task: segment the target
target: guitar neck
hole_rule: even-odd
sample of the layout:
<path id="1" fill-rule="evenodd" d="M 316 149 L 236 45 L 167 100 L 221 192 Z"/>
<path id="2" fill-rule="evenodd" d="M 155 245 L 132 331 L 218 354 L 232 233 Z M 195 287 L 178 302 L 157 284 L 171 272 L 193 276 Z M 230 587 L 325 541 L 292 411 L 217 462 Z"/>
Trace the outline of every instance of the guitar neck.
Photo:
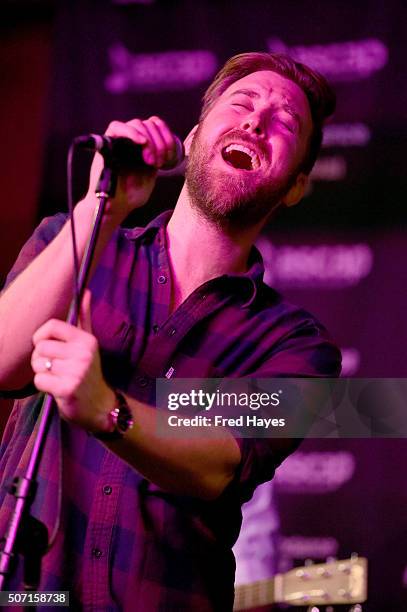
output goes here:
<path id="1" fill-rule="evenodd" d="M 274 603 L 279 603 L 275 598 L 275 582 L 274 578 L 253 582 L 249 584 L 235 585 L 235 591 L 234 610 L 246 610 L 252 608 L 270 605 Z"/>

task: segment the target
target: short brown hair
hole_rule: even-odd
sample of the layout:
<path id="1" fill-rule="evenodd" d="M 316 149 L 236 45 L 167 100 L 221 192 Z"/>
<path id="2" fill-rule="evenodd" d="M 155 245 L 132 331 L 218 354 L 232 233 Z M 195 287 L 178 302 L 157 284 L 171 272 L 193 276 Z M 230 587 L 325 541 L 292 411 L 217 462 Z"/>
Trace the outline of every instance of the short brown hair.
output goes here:
<path id="1" fill-rule="evenodd" d="M 236 55 L 229 59 L 217 74 L 213 81 L 204 94 L 200 120 L 204 119 L 217 99 L 232 83 L 254 72 L 268 70 L 275 72 L 297 84 L 303 91 L 308 99 L 313 123 L 313 127 L 308 148 L 307 154 L 299 170 L 308 175 L 311 171 L 321 147 L 324 121 L 328 117 L 333 114 L 336 104 L 336 97 L 334 91 L 323 76 L 305 65 L 294 60 L 289 55 L 278 53 L 253 52 Z"/>

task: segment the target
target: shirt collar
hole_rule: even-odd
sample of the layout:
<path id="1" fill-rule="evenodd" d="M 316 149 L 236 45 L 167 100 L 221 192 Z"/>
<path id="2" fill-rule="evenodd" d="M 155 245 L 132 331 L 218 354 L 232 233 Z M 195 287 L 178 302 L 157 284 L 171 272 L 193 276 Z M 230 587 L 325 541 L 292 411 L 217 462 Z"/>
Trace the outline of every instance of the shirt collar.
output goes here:
<path id="1" fill-rule="evenodd" d="M 146 227 L 142 228 L 138 227 L 131 229 L 126 229 L 125 232 L 126 237 L 130 240 L 141 240 L 148 237 L 156 235 L 160 229 L 164 230 L 171 216 L 172 216 L 173 210 L 166 210 L 153 219 Z"/>
<path id="2" fill-rule="evenodd" d="M 223 276 L 230 279 L 236 288 L 236 292 L 243 298 L 242 308 L 249 307 L 255 301 L 259 289 L 263 282 L 264 270 L 264 265 L 262 257 L 258 249 L 254 246 L 253 246 L 250 253 L 248 263 L 248 269 L 245 273 L 235 274 L 227 274 Z"/>
<path id="3" fill-rule="evenodd" d="M 230 286 L 243 301 L 241 305 L 242 308 L 248 307 L 253 303 L 256 298 L 258 290 L 263 282 L 264 270 L 264 266 L 261 254 L 257 248 L 253 246 L 249 256 L 248 265 L 248 269 L 245 273 L 225 274 L 212 281 L 217 282 L 227 279 L 230 281 Z M 125 233 L 128 240 L 134 240 L 153 239 L 157 234 L 163 241 L 165 228 L 173 212 L 172 210 L 167 210 L 155 217 L 146 227 L 142 228 L 127 229 Z"/>

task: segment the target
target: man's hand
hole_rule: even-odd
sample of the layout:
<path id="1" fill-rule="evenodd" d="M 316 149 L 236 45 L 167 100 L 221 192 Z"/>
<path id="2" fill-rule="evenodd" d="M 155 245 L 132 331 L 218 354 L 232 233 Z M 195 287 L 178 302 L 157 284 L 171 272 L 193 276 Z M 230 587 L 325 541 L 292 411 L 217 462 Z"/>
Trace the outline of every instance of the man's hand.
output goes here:
<path id="1" fill-rule="evenodd" d="M 81 313 L 81 323 L 84 329 L 80 329 L 60 320 L 54 319 L 49 320 L 37 330 L 33 337 L 34 349 L 31 360 L 31 364 L 35 374 L 34 383 L 39 390 L 52 394 L 56 400 L 61 417 L 66 420 L 75 423 L 88 431 L 97 432 L 108 431 L 111 427 L 108 415 L 115 402 L 115 396 L 103 378 L 97 339 L 90 332 L 90 292 L 86 290 Z"/>
<path id="2" fill-rule="evenodd" d="M 146 120 L 134 119 L 126 123 L 114 121 L 110 124 L 106 132 L 106 136 L 127 138 L 142 146 L 142 156 L 146 165 L 134 170 L 123 170 L 119 175 L 115 197 L 110 200 L 107 210 L 109 214 L 122 220 L 133 210 L 142 206 L 148 201 L 155 184 L 157 170 L 172 160 L 176 154 L 176 146 L 173 134 L 165 122 L 157 116 L 153 116 Z M 99 177 L 103 167 L 103 159 L 100 154 L 96 154 L 92 166 L 88 193 L 85 199 L 94 198 L 94 194 Z"/>

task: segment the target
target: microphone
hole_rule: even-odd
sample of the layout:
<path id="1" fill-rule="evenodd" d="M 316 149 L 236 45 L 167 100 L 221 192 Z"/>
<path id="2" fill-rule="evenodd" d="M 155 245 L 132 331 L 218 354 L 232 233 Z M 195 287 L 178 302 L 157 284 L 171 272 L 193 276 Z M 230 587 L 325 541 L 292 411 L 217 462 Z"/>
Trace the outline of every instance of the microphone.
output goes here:
<path id="1" fill-rule="evenodd" d="M 143 145 L 137 144 L 128 138 L 120 137 L 111 137 L 103 135 L 91 134 L 75 137 L 73 141 L 74 146 L 87 150 L 100 153 L 104 157 L 118 166 L 127 169 L 136 169 L 144 166 L 151 167 L 143 161 L 142 150 Z M 185 154 L 182 141 L 174 134 L 175 144 L 175 152 L 174 157 L 163 165 L 159 170 L 172 170 L 181 165 L 184 159 Z"/>

